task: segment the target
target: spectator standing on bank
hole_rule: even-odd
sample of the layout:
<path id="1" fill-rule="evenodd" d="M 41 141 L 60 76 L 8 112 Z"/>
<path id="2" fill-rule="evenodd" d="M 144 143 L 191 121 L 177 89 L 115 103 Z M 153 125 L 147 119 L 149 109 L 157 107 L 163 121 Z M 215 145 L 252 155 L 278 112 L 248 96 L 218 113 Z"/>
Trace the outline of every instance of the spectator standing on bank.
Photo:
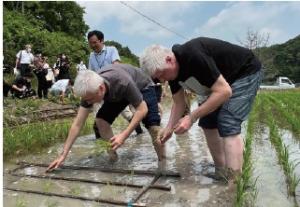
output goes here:
<path id="1" fill-rule="evenodd" d="M 43 98 L 47 99 L 48 90 L 48 86 L 46 78 L 47 72 L 48 74 L 48 69 L 47 69 L 43 67 L 43 63 L 42 58 L 38 57 L 35 57 L 34 59 L 34 63 L 35 69 L 33 71 L 37 78 L 38 82 L 38 96 L 40 99 Z"/>
<path id="2" fill-rule="evenodd" d="M 43 68 L 47 70 L 46 80 L 47 82 L 47 88 L 50 88 L 55 81 L 55 78 L 53 70 L 50 66 L 47 61 L 48 61 L 48 57 L 44 56 L 43 58 L 42 56 Z"/>
<path id="3" fill-rule="evenodd" d="M 78 63 L 76 67 L 77 71 L 78 72 L 83 70 L 87 70 L 87 68 L 83 61 L 81 60 L 79 64 Z"/>
<path id="4" fill-rule="evenodd" d="M 70 63 L 68 57 L 63 53 L 61 54 L 60 54 L 58 58 L 56 64 L 55 62 L 54 68 L 57 72 L 59 74 L 56 74 L 56 82 L 57 80 L 66 79 L 70 79 Z"/>
<path id="5" fill-rule="evenodd" d="M 32 53 L 31 54 L 32 47 L 30 44 L 26 44 L 28 45 L 25 45 L 25 49 L 18 52 L 16 56 L 15 69 L 14 68 L 15 73 L 19 73 L 22 77 L 23 76 L 27 73 L 31 73 L 30 68 L 32 65 L 34 57 Z"/>

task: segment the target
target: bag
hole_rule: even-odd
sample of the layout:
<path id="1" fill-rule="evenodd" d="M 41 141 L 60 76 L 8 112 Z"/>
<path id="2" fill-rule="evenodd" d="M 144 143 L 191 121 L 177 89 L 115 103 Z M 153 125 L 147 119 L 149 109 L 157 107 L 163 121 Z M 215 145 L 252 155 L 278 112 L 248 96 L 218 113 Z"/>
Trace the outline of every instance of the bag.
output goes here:
<path id="1" fill-rule="evenodd" d="M 46 76 L 46 80 L 48 81 L 52 81 L 54 78 L 54 76 L 53 72 L 49 72 L 49 70 Z"/>
<path id="2" fill-rule="evenodd" d="M 17 65 L 17 69 L 20 70 L 21 68 L 21 62 L 22 54 L 22 50 L 20 51 L 20 55 Z"/>
<path id="3" fill-rule="evenodd" d="M 54 75 L 56 78 L 59 74 L 59 69 L 54 69 Z"/>
<path id="4" fill-rule="evenodd" d="M 13 68 L 13 74 L 16 76 L 20 75 L 20 70 L 16 68 Z"/>

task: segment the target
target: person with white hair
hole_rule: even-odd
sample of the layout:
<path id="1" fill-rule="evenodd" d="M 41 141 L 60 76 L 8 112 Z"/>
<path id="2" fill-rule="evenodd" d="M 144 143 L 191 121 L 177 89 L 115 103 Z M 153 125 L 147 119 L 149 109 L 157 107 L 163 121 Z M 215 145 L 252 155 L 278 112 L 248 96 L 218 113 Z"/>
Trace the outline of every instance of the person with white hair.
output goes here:
<path id="1" fill-rule="evenodd" d="M 32 50 L 32 46 L 30 44 L 26 44 L 24 50 L 20 50 L 16 55 L 16 59 L 14 71 L 16 71 L 16 73 L 18 73 L 22 76 L 31 72 L 31 71 L 30 67 L 34 65 L 32 65 L 33 63 L 34 57 L 31 51 Z"/>
<path id="2" fill-rule="evenodd" d="M 160 129 L 160 118 L 156 96 L 155 95 L 154 84 L 150 78 L 139 69 L 130 65 L 122 64 L 112 64 L 104 67 L 97 73 L 90 70 L 80 71 L 77 76 L 74 83 L 74 93 L 78 96 L 82 98 L 81 104 L 76 117 L 71 127 L 61 155 L 49 165 L 48 170 L 59 167 L 66 158 L 71 147 L 78 135 L 89 114 L 91 106 L 95 103 L 99 103 L 104 101 L 96 116 L 96 123 L 100 133 L 102 139 L 110 140 L 112 148 L 109 152 L 111 160 L 117 160 L 117 155 L 116 150 L 121 146 L 138 124 L 142 121 L 145 126 L 148 130 L 152 138 L 153 145 L 159 160 L 162 161 L 165 157 L 165 152 L 164 145 L 157 139 Z M 119 134 L 113 135 L 111 126 L 115 119 L 129 103 L 135 107 L 135 112 L 133 117 L 127 128 Z"/>
<path id="3" fill-rule="evenodd" d="M 158 78 L 162 82 L 169 81 L 170 88 L 173 95 L 173 104 L 169 120 L 165 129 L 160 132 L 160 139 L 164 143 L 171 137 L 173 133 L 181 134 L 189 130 L 195 121 L 200 118 L 198 125 L 201 126 L 206 137 L 207 143 L 215 165 L 215 172 L 207 175 L 216 179 L 220 179 L 225 176 L 227 180 L 233 180 L 242 172 L 243 156 L 243 141 L 241 137 L 241 125 L 251 110 L 251 106 L 258 90 L 262 75 L 261 64 L 251 50 L 217 39 L 203 37 L 199 37 L 191 40 L 181 45 L 177 44 L 170 49 L 164 47 L 159 45 L 153 45 L 146 48 L 140 58 L 140 64 L 141 68 L 154 78 Z M 184 88 L 200 95 L 207 97 L 196 109 L 186 116 L 182 117 L 185 108 L 184 95 Z"/>

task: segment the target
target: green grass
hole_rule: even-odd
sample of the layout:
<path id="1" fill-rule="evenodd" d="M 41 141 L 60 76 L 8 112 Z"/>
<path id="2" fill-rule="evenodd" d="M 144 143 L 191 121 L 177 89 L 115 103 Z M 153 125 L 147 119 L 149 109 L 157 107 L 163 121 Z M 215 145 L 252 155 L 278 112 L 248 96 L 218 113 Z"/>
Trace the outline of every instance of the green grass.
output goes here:
<path id="1" fill-rule="evenodd" d="M 3 151 L 4 159 L 12 158 L 12 157 L 30 153 L 38 152 L 56 142 L 65 140 L 67 137 L 69 129 L 72 123 L 73 119 L 65 119 L 63 120 L 57 120 L 45 122 L 38 122 L 33 124 L 23 125 L 13 128 L 4 128 L 3 133 Z M 82 130 L 80 135 L 92 134 L 92 128 L 93 118 L 89 118 Z"/>

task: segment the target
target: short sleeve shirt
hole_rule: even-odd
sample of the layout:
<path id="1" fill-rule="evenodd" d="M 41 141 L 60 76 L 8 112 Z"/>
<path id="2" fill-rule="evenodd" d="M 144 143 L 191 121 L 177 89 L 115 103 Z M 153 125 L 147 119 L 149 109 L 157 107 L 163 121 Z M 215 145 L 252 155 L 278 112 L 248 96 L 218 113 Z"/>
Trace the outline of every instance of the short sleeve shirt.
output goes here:
<path id="1" fill-rule="evenodd" d="M 99 75 L 104 78 L 108 91 L 104 97 L 104 101 L 114 102 L 118 102 L 122 100 L 126 100 L 136 108 L 142 101 L 143 97 L 141 93 L 142 90 L 154 85 L 150 77 L 149 77 L 142 72 L 142 70 L 133 66 L 125 64 L 112 64 L 104 67 L 99 71 Z M 87 102 L 81 101 L 81 106 L 88 108 L 92 105 L 85 103 Z"/>
<path id="2" fill-rule="evenodd" d="M 98 71 L 104 66 L 112 63 L 117 60 L 120 60 L 120 57 L 116 48 L 112 46 L 104 46 L 100 53 L 91 52 L 89 59 L 89 65 L 88 69 L 92 70 L 96 72 L 100 72 Z"/>
<path id="3" fill-rule="evenodd" d="M 18 52 L 16 56 L 16 57 L 20 59 L 20 63 L 23 64 L 31 64 L 33 61 L 34 57 L 32 53 L 30 52 L 25 51 L 27 50 L 22 50 Z"/>
<path id="4" fill-rule="evenodd" d="M 260 69 L 261 65 L 259 61 L 254 55 L 251 50 L 220 40 L 211 38 L 202 37 L 193 39 L 181 45 L 175 45 L 171 48 L 179 64 L 179 72 L 177 77 L 174 81 L 169 81 L 170 87 L 173 94 L 177 92 L 181 87 L 185 88 L 186 85 L 193 85 L 195 91 L 201 87 L 208 89 L 211 88 L 220 75 L 222 74 L 227 82 L 231 84 L 238 79 L 254 73 Z"/>
<path id="5" fill-rule="evenodd" d="M 52 86 L 50 90 L 56 90 L 60 91 L 65 92 L 67 88 L 69 83 L 69 79 L 63 79 L 56 81 Z"/>

